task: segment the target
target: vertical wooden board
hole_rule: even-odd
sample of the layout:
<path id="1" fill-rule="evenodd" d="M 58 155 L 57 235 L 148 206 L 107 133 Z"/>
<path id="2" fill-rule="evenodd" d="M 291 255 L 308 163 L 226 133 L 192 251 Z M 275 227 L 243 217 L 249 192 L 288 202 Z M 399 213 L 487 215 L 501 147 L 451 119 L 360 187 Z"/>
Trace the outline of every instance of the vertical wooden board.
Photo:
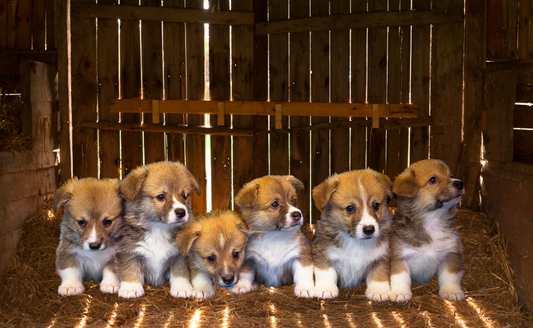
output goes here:
<path id="1" fill-rule="evenodd" d="M 119 118 L 117 113 L 110 113 L 109 100 L 118 98 L 118 23 L 117 19 L 98 19 L 98 69 L 99 91 L 99 121 L 108 121 L 117 123 Z M 120 152 L 119 135 L 118 131 L 111 131 L 101 130 L 99 139 L 101 178 L 120 178 Z M 113 4 L 115 0 L 100 0 L 99 3 L 104 4 Z"/>
<path id="2" fill-rule="evenodd" d="M 165 99 L 183 99 L 185 94 L 185 31 L 184 23 L 164 22 L 163 25 L 164 59 Z M 167 134 L 168 150 L 168 159 L 172 161 L 177 161 L 184 163 L 185 158 L 184 149 L 184 134 Z M 173 125 L 180 125 L 184 123 L 183 114 L 166 114 L 166 124 Z M 163 2 L 165 7 L 183 8 L 183 0 L 168 0 Z"/>
<path id="3" fill-rule="evenodd" d="M 310 68 L 309 57 L 309 32 L 290 33 L 290 101 L 309 102 L 309 73 Z M 301 180 L 305 188 L 297 191 L 298 203 L 300 209 L 305 219 L 310 219 L 310 147 L 310 135 L 308 131 L 299 131 L 290 134 L 290 174 Z M 308 17 L 309 9 L 309 1 L 305 0 L 293 0 L 290 4 L 290 15 L 291 19 L 295 19 Z M 290 127 L 309 125 L 310 121 L 310 117 L 293 116 L 290 119 Z"/>
<path id="4" fill-rule="evenodd" d="M 506 56 L 501 58 L 508 59 L 518 59 L 517 38 L 518 38 L 517 31 L 518 7 L 518 0 L 508 0 L 506 1 L 500 1 L 504 6 L 507 5 L 506 10 L 503 10 L 505 28 L 500 33 L 506 38 L 504 41 L 504 45 L 506 49 Z M 485 25 L 482 30 L 489 27 Z M 489 2 L 487 0 L 487 6 L 489 6 Z M 494 5 L 491 0 L 490 5 Z"/>
<path id="5" fill-rule="evenodd" d="M 530 38 L 530 29 L 531 7 L 531 0 L 520 0 L 520 4 L 518 12 L 518 33 L 519 37 L 518 42 L 518 60 L 528 60 L 529 56 L 530 44 L 529 46 Z"/>
<path id="6" fill-rule="evenodd" d="M 432 46 L 432 88 L 431 105 L 433 117 L 431 131 L 431 158 L 443 160 L 450 168 L 453 175 L 457 175 L 458 162 L 461 151 L 462 116 L 463 54 L 463 38 L 464 32 L 462 23 L 438 25 L 433 27 Z M 440 8 L 449 4 L 445 1 L 436 1 L 433 8 Z M 452 6 L 457 5 L 457 8 L 463 8 L 461 1 L 456 1 Z"/>
<path id="7" fill-rule="evenodd" d="M 18 0 L 17 17 L 17 33 L 15 45 L 15 49 L 20 50 L 31 50 L 31 29 L 32 7 L 32 3 L 29 1 L 24 1 Z"/>
<path id="8" fill-rule="evenodd" d="M 140 41 L 139 20 L 123 20 L 121 27 L 121 85 L 123 98 L 140 98 L 141 85 L 140 46 Z M 137 167 L 143 165 L 144 159 L 142 148 L 142 132 L 121 131 L 122 139 L 122 177 L 126 176 Z M 122 122 L 132 123 L 132 122 L 140 124 L 141 118 L 139 114 L 122 114 Z M 127 5 L 138 5 L 138 0 L 125 0 L 120 4 Z"/>
<path id="9" fill-rule="evenodd" d="M 349 82 L 349 70 L 350 42 L 349 44 L 350 33 L 349 29 L 342 31 L 331 31 L 331 102 L 345 103 L 349 102 L 350 89 Z M 333 129 L 331 132 L 331 173 L 341 173 L 349 170 L 350 165 L 349 161 L 350 143 L 348 129 Z M 340 1 L 336 2 L 331 2 L 331 15 L 342 14 L 349 14 L 350 10 L 350 5 L 349 1 Z M 349 118 L 331 117 L 331 122 L 338 122 L 349 121 Z"/>
<path id="10" fill-rule="evenodd" d="M 314 102 L 329 102 L 330 98 L 329 90 L 330 86 L 329 64 L 330 48 L 328 31 L 321 31 L 319 32 L 311 32 L 311 100 Z M 311 179 L 312 186 L 315 187 L 327 179 L 330 173 L 329 130 L 313 130 L 311 138 L 311 164 L 312 168 Z M 327 2 L 318 0 L 311 1 L 311 16 L 327 16 L 329 12 L 329 7 Z M 317 208 L 313 205 L 311 216 L 311 222 L 316 222 L 320 217 L 320 213 Z M 329 121 L 329 117 L 312 117 L 312 124 L 315 124 Z"/>
<path id="11" fill-rule="evenodd" d="M 192 100 L 199 100 L 204 99 L 204 57 L 205 46 L 204 37 L 204 28 L 203 24 L 197 23 L 186 23 L 186 29 L 187 51 L 186 55 L 187 61 L 187 88 L 188 92 L 187 99 Z M 195 216 L 206 212 L 206 186 L 205 151 L 205 137 L 200 135 L 187 135 L 186 140 L 186 160 L 188 168 L 199 183 L 202 193 L 199 197 L 193 192 L 192 205 L 192 209 Z M 204 125 L 204 115 L 188 115 L 188 126 Z M 187 0 L 186 7 L 193 9 L 199 9 L 203 8 L 203 2 L 195 0 Z"/>
<path id="12" fill-rule="evenodd" d="M 352 30 L 351 55 L 352 80 L 351 85 L 351 103 L 366 103 L 366 80 L 367 68 L 366 59 L 367 29 L 358 29 Z M 366 142 L 367 128 L 351 128 L 351 169 L 364 169 L 366 166 Z M 367 2 L 363 0 L 352 0 L 352 13 L 359 13 L 366 12 L 366 8 Z M 352 121 L 357 120 L 365 120 L 360 118 L 352 118 Z"/>
<path id="13" fill-rule="evenodd" d="M 386 81 L 387 75 L 387 28 L 370 28 L 368 31 L 368 103 L 385 103 L 386 99 L 387 85 Z M 384 172 L 385 168 L 385 131 L 378 129 L 370 129 L 368 136 L 368 167 L 380 172 Z M 376 0 L 368 3 L 369 12 L 378 11 L 386 11 L 387 7 L 387 0 Z"/>
<path id="14" fill-rule="evenodd" d="M 155 21 L 142 21 L 142 56 L 143 84 L 144 98 L 162 100 L 163 90 L 162 53 L 162 45 L 161 22 Z M 145 132 L 144 137 L 145 163 L 148 164 L 165 160 L 165 137 L 164 133 Z M 162 125 L 163 121 L 162 114 L 159 114 L 159 123 L 154 123 L 151 114 L 144 116 L 144 124 L 149 125 Z M 155 6 L 157 7 L 161 5 L 161 1 L 157 0 L 142 0 L 143 6 Z"/>
<path id="15" fill-rule="evenodd" d="M 413 38 L 412 55 L 412 88 L 411 92 L 412 98 L 412 103 L 419 104 L 419 116 L 429 115 L 429 104 L 430 60 L 430 27 L 425 24 L 420 26 L 413 26 L 412 31 Z M 416 127 L 411 129 L 410 164 L 428 158 L 429 136 L 429 129 L 426 127 Z M 413 9 L 429 9 L 429 5 L 425 0 L 413 1 Z"/>
<path id="16" fill-rule="evenodd" d="M 56 39 L 55 35 L 56 31 L 56 15 L 54 7 L 54 0 L 45 0 L 46 2 L 45 7 L 46 5 L 46 49 L 51 50 L 56 49 Z"/>
<path id="17" fill-rule="evenodd" d="M 33 38 L 32 47 L 33 50 L 45 50 L 45 33 L 46 29 L 45 22 L 45 18 L 46 13 L 45 8 L 45 0 L 33 0 L 32 17 L 32 34 Z"/>
<path id="18" fill-rule="evenodd" d="M 503 59 L 507 57 L 507 46 L 506 42 L 507 34 L 508 10 L 507 1 L 489 1 L 487 9 L 487 45 L 486 54 L 488 59 Z M 509 5 L 517 3 L 517 0 L 508 0 Z M 426 3 L 426 1 L 421 0 L 418 4 Z M 429 8 L 429 3 L 427 7 Z"/>
<path id="19" fill-rule="evenodd" d="M 83 42 L 77 42 L 72 44 L 71 56 L 72 72 L 72 115 L 73 157 L 74 175 L 81 178 L 86 177 L 98 177 L 97 131 L 94 129 L 80 128 L 79 123 L 83 121 L 90 121 L 95 122 L 97 118 L 96 105 L 97 100 L 96 61 L 96 20 L 88 18 L 79 18 L 71 21 L 71 40 L 83 40 Z M 94 1 L 73 0 L 73 3 L 91 3 Z"/>
<path id="20" fill-rule="evenodd" d="M 269 47 L 268 42 L 268 35 L 253 35 L 253 100 L 268 100 L 268 51 Z M 258 131 L 266 131 L 268 128 L 268 122 L 269 118 L 266 116 L 253 116 L 253 123 L 254 134 L 253 143 L 253 177 L 256 178 L 266 175 L 269 171 L 268 162 L 268 135 L 264 133 L 262 134 L 257 134 Z M 254 22 L 267 22 L 268 3 L 266 0 L 253 1 Z"/>
<path id="21" fill-rule="evenodd" d="M 6 43 L 7 43 L 6 49 L 10 49 L 11 50 L 16 49 L 15 44 L 17 37 L 17 14 L 18 0 L 7 0 L 7 26 L 6 33 L 7 39 Z"/>
<path id="22" fill-rule="evenodd" d="M 238 25 L 232 27 L 232 100 L 253 100 L 253 73 L 254 47 L 249 46 L 254 44 L 253 26 Z M 262 150 L 266 154 L 265 146 L 256 151 L 253 146 L 253 139 L 249 137 L 233 137 L 233 184 L 234 196 L 238 193 L 244 184 L 253 179 L 253 173 L 254 153 L 258 153 Z M 253 128 L 253 116 L 245 116 L 235 115 L 233 118 L 233 128 Z M 253 3 L 247 0 L 232 1 L 232 10 L 239 11 L 253 11 Z"/>
<path id="23" fill-rule="evenodd" d="M 223 100 L 230 100 L 230 67 L 229 46 L 230 42 L 229 29 L 229 25 L 210 24 L 209 33 L 209 63 L 210 95 L 212 101 Z M 231 209 L 231 176 L 232 172 L 231 161 L 231 141 L 229 136 L 211 136 L 211 162 L 212 184 L 212 206 L 216 209 Z M 218 2 L 221 11 L 229 11 L 229 0 L 223 0 Z M 217 125 L 217 115 L 211 115 L 211 125 Z M 225 126 L 229 127 L 231 118 L 230 115 L 225 115 Z"/>
<path id="24" fill-rule="evenodd" d="M 270 100 L 273 102 L 281 101 L 283 102 L 288 101 L 288 35 L 284 33 L 270 35 L 269 51 L 270 57 Z M 277 175 L 284 175 L 289 173 L 288 133 L 277 133 L 275 127 L 275 119 L 272 115 L 270 123 L 272 133 L 270 135 L 270 174 Z M 269 16 L 271 21 L 286 20 L 288 17 L 288 7 L 287 0 L 273 0 L 269 2 L 270 7 Z M 288 128 L 288 120 L 287 116 L 283 116 L 282 123 L 284 128 Z"/>
<path id="25" fill-rule="evenodd" d="M 0 0 L 0 31 L 4 31 L 5 32 L 0 32 L 0 50 L 3 50 L 7 48 L 8 26 L 7 24 L 8 20 L 8 1 L 6 0 Z"/>
<path id="26" fill-rule="evenodd" d="M 402 72 L 401 79 L 400 102 L 406 104 L 411 103 L 411 71 L 412 67 L 411 62 L 411 26 L 402 26 L 400 29 L 400 35 L 401 41 L 400 45 L 401 49 L 401 62 Z M 408 128 L 400 129 L 399 163 L 398 172 L 402 172 L 408 166 L 409 160 L 409 136 L 410 132 Z M 402 0 L 400 9 L 406 11 L 411 9 L 411 0 Z M 394 172 L 391 173 L 391 178 L 394 178 Z"/>

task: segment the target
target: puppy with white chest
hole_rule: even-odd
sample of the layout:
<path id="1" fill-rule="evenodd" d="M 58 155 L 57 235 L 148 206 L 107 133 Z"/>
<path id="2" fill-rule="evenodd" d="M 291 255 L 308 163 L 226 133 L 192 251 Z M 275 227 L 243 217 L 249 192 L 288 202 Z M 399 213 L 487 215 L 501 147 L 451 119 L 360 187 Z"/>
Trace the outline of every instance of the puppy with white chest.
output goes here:
<path id="1" fill-rule="evenodd" d="M 297 207 L 297 201 L 296 190 L 305 188 L 301 181 L 292 176 L 266 176 L 253 180 L 245 185 L 235 198 L 235 203 L 240 207 L 243 219 L 252 232 L 246 247 L 245 259 L 240 272 L 240 278 L 237 284 L 228 291 L 234 294 L 245 293 L 251 290 L 258 288 L 261 283 L 269 287 L 277 287 L 288 284 L 295 284 L 294 294 L 299 297 L 314 297 L 313 268 L 310 245 L 301 230 L 303 219 L 301 211 Z"/>
<path id="2" fill-rule="evenodd" d="M 192 218 L 191 207 L 191 194 L 194 189 L 200 195 L 200 189 L 196 180 L 188 170 L 180 163 L 166 162 L 159 162 L 133 170 L 120 184 L 120 191 L 126 199 L 126 208 L 127 212 L 124 219 L 123 237 L 116 255 L 115 266 L 119 277 L 121 281 L 118 293 L 120 297 L 133 298 L 144 295 L 144 282 L 157 288 L 170 280 L 170 292 L 173 297 L 191 297 L 194 289 L 190 283 L 189 271 L 184 259 L 181 255 L 175 242 L 176 235 L 181 226 Z"/>
<path id="3" fill-rule="evenodd" d="M 224 289 L 228 289 L 234 286 L 239 280 L 239 270 L 244 259 L 246 242 L 250 233 L 245 223 L 236 212 L 215 210 L 215 211 L 194 218 L 194 223 L 181 230 L 176 237 L 176 242 L 181 253 L 186 259 L 190 271 L 192 284 L 194 288 L 193 296 L 200 299 L 212 297 L 217 293 L 213 287 L 213 283 Z"/>
<path id="4" fill-rule="evenodd" d="M 464 273 L 464 262 L 462 245 L 458 231 L 455 226 L 453 218 L 457 211 L 456 207 L 465 193 L 463 181 L 453 178 L 447 165 L 439 160 L 423 160 L 413 164 L 402 173 L 396 177 L 394 184 L 393 191 L 397 198 L 398 210 L 394 218 L 391 239 L 391 301 L 408 301 L 412 298 L 411 285 L 412 280 L 422 285 L 429 282 L 434 276 L 438 275 L 439 296 L 450 301 L 464 300 L 464 295 L 460 283 Z"/>
<path id="5" fill-rule="evenodd" d="M 119 289 L 119 281 L 115 273 L 113 262 L 118 246 L 118 234 L 122 224 L 122 219 L 124 202 L 119 193 L 119 185 L 117 179 L 99 180 L 91 178 L 81 179 L 73 178 L 56 191 L 53 203 L 54 213 L 64 205 L 64 213 L 61 225 L 61 233 L 59 245 L 56 252 L 56 269 L 62 280 L 58 290 L 59 295 L 69 296 L 81 294 L 84 290 L 82 282 L 92 280 L 100 283 L 101 292 L 114 293 Z"/>
<path id="6" fill-rule="evenodd" d="M 317 207 L 322 213 L 321 218 L 318 222 L 315 236 L 312 242 L 312 251 L 314 264 L 315 282 L 315 295 L 320 298 L 333 298 L 338 296 L 339 291 L 338 286 L 345 288 L 352 288 L 357 287 L 365 280 L 367 285 L 366 297 L 371 300 L 381 301 L 388 300 L 390 292 L 389 277 L 389 232 L 391 220 L 387 205 L 392 197 L 392 183 L 388 177 L 371 169 L 345 172 L 331 177 L 313 189 L 313 198 Z"/>

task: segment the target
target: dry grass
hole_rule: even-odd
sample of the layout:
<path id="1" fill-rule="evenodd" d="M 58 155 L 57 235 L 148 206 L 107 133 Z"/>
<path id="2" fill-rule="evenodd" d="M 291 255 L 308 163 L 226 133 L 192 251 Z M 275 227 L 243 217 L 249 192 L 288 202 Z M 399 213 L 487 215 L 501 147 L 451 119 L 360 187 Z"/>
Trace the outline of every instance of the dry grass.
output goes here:
<path id="1" fill-rule="evenodd" d="M 11 97 L 0 96 L 0 151 L 18 151 L 31 150 L 32 145 L 31 136 L 24 137 L 22 133 L 22 120 L 21 116 L 23 107 L 23 104 L 20 96 L 9 96 Z"/>
<path id="2" fill-rule="evenodd" d="M 435 279 L 425 286 L 413 286 L 413 299 L 408 303 L 370 302 L 364 297 L 364 287 L 352 290 L 341 290 L 340 296 L 334 300 L 298 299 L 294 296 L 292 286 L 275 289 L 265 288 L 243 295 L 229 295 L 219 288 L 217 296 L 209 300 L 177 299 L 170 296 L 168 284 L 160 288 L 147 288 L 146 296 L 139 299 L 128 300 L 101 293 L 98 284 L 85 282 L 86 292 L 80 296 L 62 297 L 57 294 L 57 288 L 60 282 L 54 268 L 55 252 L 59 237 L 60 214 L 49 219 L 50 202 L 27 222 L 19 248 L 0 286 L 0 325 L 4 327 L 36 326 L 51 327 L 114 327 L 118 326 L 137 327 L 234 327 L 260 326 L 283 327 L 442 327 L 531 327 L 530 317 L 520 310 L 512 272 L 506 254 L 506 246 L 486 215 L 462 209 L 457 216 L 457 224 L 460 230 L 465 249 L 466 273 L 462 284 L 466 292 L 467 301 L 449 303 L 437 296 L 438 287 Z"/>

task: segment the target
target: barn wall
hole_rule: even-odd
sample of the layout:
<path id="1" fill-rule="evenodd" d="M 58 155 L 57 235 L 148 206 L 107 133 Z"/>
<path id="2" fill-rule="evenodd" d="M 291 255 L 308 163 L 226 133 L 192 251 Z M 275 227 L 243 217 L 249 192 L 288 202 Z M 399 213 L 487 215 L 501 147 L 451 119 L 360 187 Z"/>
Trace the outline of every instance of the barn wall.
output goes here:
<path id="1" fill-rule="evenodd" d="M 11 255 L 15 251 L 22 232 L 22 228 L 26 220 L 42 206 L 43 200 L 56 190 L 58 182 L 57 171 L 57 153 L 52 151 L 57 147 L 56 137 L 57 125 L 57 103 L 54 83 L 56 72 L 54 66 L 32 61 L 23 61 L 21 65 L 23 100 L 26 112 L 32 121 L 26 123 L 26 127 L 31 133 L 34 144 L 31 151 L 21 153 L 7 152 L 0 152 L 0 276 L 8 266 Z"/>

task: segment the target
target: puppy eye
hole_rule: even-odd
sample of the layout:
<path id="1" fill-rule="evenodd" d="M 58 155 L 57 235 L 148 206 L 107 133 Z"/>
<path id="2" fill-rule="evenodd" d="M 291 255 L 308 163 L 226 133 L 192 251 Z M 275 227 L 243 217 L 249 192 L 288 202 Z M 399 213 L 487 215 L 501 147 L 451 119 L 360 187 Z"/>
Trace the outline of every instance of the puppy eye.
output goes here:
<path id="1" fill-rule="evenodd" d="M 105 228 L 110 227 L 113 222 L 112 220 L 105 218 L 107 219 L 104 219 L 102 223 Z"/>
<path id="2" fill-rule="evenodd" d="M 233 251 L 233 258 L 236 260 L 238 260 L 240 255 L 240 253 L 235 251 L 234 253 Z"/>
<path id="3" fill-rule="evenodd" d="M 429 180 L 429 184 L 434 184 L 439 180 L 435 177 L 431 177 Z"/>
<path id="4" fill-rule="evenodd" d="M 84 220 L 81 220 L 77 221 L 78 225 L 83 228 L 85 228 L 87 224 L 88 223 Z"/>
<path id="5" fill-rule="evenodd" d="M 380 204 L 376 202 L 373 204 L 373 208 L 375 211 L 379 210 Z"/>
<path id="6" fill-rule="evenodd" d="M 166 196 L 164 194 L 160 194 L 156 196 L 156 199 L 161 202 L 165 201 L 166 200 Z"/>
<path id="7" fill-rule="evenodd" d="M 211 255 L 207 257 L 207 261 L 210 263 L 214 263 L 216 261 L 216 257 L 215 255 Z"/>
<path id="8" fill-rule="evenodd" d="M 355 211 L 355 207 L 352 205 L 350 205 L 346 207 L 346 212 L 349 214 L 353 214 Z"/>
<path id="9" fill-rule="evenodd" d="M 279 205 L 278 201 L 274 201 L 271 205 L 272 208 L 275 209 L 279 207 Z"/>
<path id="10" fill-rule="evenodd" d="M 186 200 L 188 198 L 189 194 L 185 192 L 185 193 L 182 194 L 183 199 Z"/>

